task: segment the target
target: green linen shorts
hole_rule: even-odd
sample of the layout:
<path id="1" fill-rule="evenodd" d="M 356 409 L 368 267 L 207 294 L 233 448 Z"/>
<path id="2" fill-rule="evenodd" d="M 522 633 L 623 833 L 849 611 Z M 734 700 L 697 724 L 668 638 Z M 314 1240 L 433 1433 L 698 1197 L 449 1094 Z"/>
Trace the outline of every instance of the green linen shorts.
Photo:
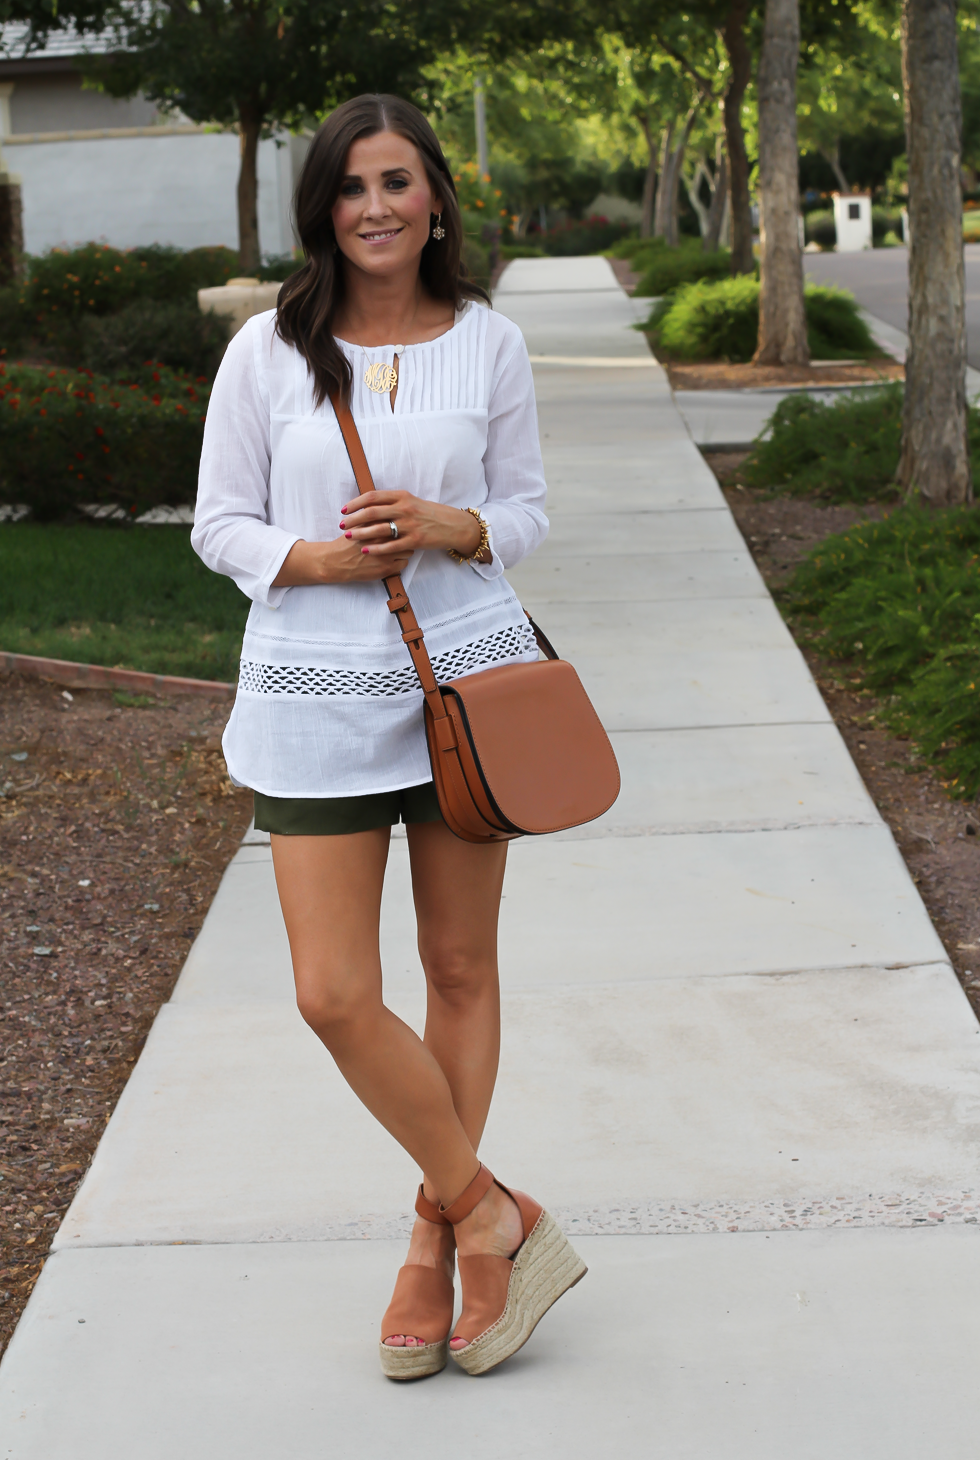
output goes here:
<path id="1" fill-rule="evenodd" d="M 396 824 L 400 821 L 410 824 L 442 820 L 434 785 L 430 782 L 389 792 L 343 797 L 306 798 L 280 798 L 254 792 L 254 822 L 256 830 L 287 836 L 345 835 Z"/>

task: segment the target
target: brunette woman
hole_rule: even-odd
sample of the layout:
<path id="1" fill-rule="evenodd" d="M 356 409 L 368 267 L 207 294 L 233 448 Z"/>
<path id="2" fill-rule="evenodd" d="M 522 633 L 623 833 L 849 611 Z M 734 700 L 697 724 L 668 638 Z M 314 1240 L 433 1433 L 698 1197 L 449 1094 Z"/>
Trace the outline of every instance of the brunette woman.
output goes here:
<path id="1" fill-rule="evenodd" d="M 496 938 L 506 844 L 474 845 L 455 839 L 441 818 L 427 755 L 420 688 L 380 579 L 402 574 L 440 681 L 495 665 L 537 659 L 534 636 L 503 571 L 537 548 L 546 536 L 545 496 L 530 365 L 520 330 L 498 315 L 460 265 L 461 221 L 453 181 L 436 137 L 420 112 L 400 98 L 373 95 L 346 102 L 326 120 L 311 144 L 296 194 L 297 225 L 307 262 L 281 289 L 278 310 L 252 318 L 231 343 L 217 376 L 208 412 L 193 544 L 210 568 L 229 575 L 252 601 L 243 646 L 238 694 L 223 744 L 231 776 L 254 790 L 256 827 L 268 831 L 301 1010 L 358 1097 L 416 1161 L 423 1172 L 409 1252 L 382 1324 L 381 1367 L 393 1379 L 422 1377 L 444 1368 L 449 1353 L 471 1374 L 493 1368 L 523 1344 L 547 1309 L 586 1269 L 546 1212 L 532 1199 L 497 1182 L 476 1156 L 495 1083 L 500 1038 Z M 378 921 L 391 825 L 406 822 L 427 1002 L 423 1040 L 383 1004 Z M 360 496 L 330 398 L 348 400 L 378 489 Z M 458 1253 L 463 1312 L 454 1329 L 454 1261 Z"/>

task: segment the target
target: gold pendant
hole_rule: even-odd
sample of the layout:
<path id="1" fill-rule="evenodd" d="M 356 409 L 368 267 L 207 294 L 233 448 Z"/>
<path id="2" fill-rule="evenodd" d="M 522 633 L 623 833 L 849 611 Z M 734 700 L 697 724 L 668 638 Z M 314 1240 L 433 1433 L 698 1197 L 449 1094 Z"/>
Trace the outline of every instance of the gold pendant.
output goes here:
<path id="1" fill-rule="evenodd" d="M 376 393 L 389 393 L 396 386 L 398 377 L 395 369 L 391 366 L 382 362 L 377 362 L 368 366 L 364 376 L 364 382 L 370 390 Z"/>

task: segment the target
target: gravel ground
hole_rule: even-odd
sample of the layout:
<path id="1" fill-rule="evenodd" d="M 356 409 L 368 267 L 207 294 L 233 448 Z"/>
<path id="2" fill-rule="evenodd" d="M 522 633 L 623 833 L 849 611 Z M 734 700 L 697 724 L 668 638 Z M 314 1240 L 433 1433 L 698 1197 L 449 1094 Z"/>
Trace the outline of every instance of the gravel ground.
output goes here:
<path id="1" fill-rule="evenodd" d="M 0 1018 L 0 1349 L 6 1344 L 40 1271 L 50 1240 L 81 1179 L 158 1010 L 169 994 L 225 869 L 251 817 L 251 796 L 228 782 L 219 742 L 230 704 L 197 699 L 153 700 L 97 691 L 65 691 L 52 684 L 5 674 L 0 679 Z"/>
<path id="2" fill-rule="evenodd" d="M 980 1015 L 980 804 L 951 801 L 942 787 L 939 776 L 918 762 L 912 744 L 878 727 L 882 704 L 863 687 L 859 669 L 840 661 L 828 661 L 805 648 L 806 659 L 873 800 L 890 827 L 974 1010 Z M 768 497 L 737 482 L 738 467 L 747 453 L 706 453 L 763 577 L 774 592 L 785 584 L 800 558 L 827 535 L 843 531 L 858 520 L 882 517 L 882 509 L 874 506 L 825 505 L 794 498 Z"/>

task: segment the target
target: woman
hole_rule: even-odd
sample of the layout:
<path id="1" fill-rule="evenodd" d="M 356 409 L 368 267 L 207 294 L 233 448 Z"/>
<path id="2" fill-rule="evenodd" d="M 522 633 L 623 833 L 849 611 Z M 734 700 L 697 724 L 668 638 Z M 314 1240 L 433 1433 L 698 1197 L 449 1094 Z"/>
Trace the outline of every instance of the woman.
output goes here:
<path id="1" fill-rule="evenodd" d="M 435 135 L 416 108 L 393 96 L 362 96 L 337 108 L 314 137 L 299 183 L 295 216 L 308 263 L 282 286 L 277 311 L 252 318 L 231 343 L 217 377 L 207 418 L 193 544 L 210 568 L 229 575 L 253 601 L 244 638 L 238 695 L 223 743 L 230 774 L 255 790 L 256 827 L 268 831 L 301 1010 L 359 1098 L 416 1161 L 423 1172 L 409 1252 L 382 1325 L 381 1368 L 394 1379 L 421 1377 L 444 1368 L 449 1350 L 469 1373 L 492 1368 L 521 1346 L 547 1308 L 586 1270 L 551 1220 L 533 1200 L 498 1184 L 476 1157 L 498 1070 L 499 1029 L 496 932 L 507 845 L 457 841 L 443 822 L 433 790 L 416 677 L 379 580 L 401 572 L 441 681 L 495 664 L 536 660 L 534 637 L 502 570 L 538 547 L 548 530 L 530 365 L 519 329 L 490 310 L 460 264 L 461 223 L 453 182 Z M 380 904 L 391 826 L 401 818 L 407 830 L 428 1010 L 423 1040 L 384 1006 L 379 951 Z M 378 490 L 360 496 L 331 402 L 335 396 L 350 402 Z M 464 1308 L 453 1331 L 453 1271 L 458 1254 Z"/>

